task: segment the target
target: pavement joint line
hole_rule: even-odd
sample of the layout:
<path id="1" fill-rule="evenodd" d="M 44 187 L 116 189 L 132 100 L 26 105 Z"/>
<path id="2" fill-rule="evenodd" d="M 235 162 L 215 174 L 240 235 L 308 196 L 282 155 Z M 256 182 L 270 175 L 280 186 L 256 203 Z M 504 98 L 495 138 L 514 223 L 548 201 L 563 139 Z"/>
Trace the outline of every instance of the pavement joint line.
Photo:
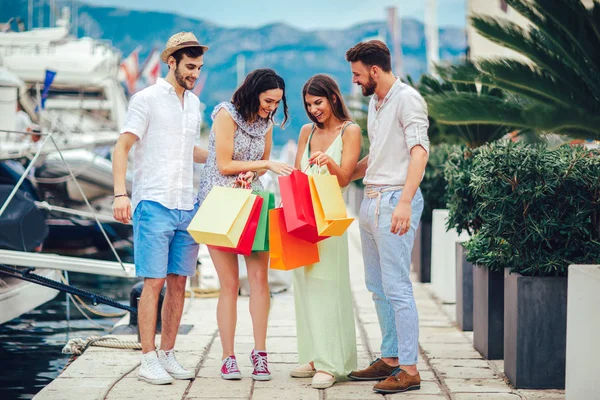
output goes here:
<path id="1" fill-rule="evenodd" d="M 213 332 L 212 337 L 201 356 L 199 361 L 195 368 L 195 379 L 190 380 L 181 398 L 183 400 L 187 397 L 200 369 L 206 360 L 219 331 L 218 332 L 218 328 Z"/>
<path id="2" fill-rule="evenodd" d="M 444 378 L 440 374 L 436 367 L 430 362 L 430 358 L 427 356 L 421 346 L 419 345 L 420 352 L 427 365 L 430 367 L 436 379 L 444 394 L 448 399 L 453 400 L 455 398 L 446 384 Z M 463 331 L 458 328 L 458 323 L 452 319 L 442 306 L 444 304 L 427 286 L 422 286 L 425 290 L 429 296 L 434 302 L 439 310 L 452 324 L 452 326 L 460 332 L 462 336 L 468 338 Z"/>
<path id="3" fill-rule="evenodd" d="M 430 362 L 430 358 L 425 352 L 419 343 L 419 351 L 422 357 L 426 364 L 431 370 L 434 375 L 437 384 L 438 384 L 446 398 L 450 400 L 454 400 L 450 390 L 446 384 L 443 378 L 435 366 Z"/>

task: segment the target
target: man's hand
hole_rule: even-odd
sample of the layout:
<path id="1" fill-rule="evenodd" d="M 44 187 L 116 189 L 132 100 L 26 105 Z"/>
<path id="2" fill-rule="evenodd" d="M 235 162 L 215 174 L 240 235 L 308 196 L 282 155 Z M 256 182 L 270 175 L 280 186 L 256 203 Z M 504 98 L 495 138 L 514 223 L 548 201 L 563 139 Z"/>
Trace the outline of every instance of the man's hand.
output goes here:
<path id="1" fill-rule="evenodd" d="M 121 196 L 123 197 L 118 197 L 114 199 L 113 208 L 113 217 L 119 222 L 126 224 L 130 222 L 132 217 L 131 202 L 127 196 Z"/>
<path id="2" fill-rule="evenodd" d="M 412 216 L 411 204 L 408 202 L 400 201 L 394 210 L 392 216 L 391 227 L 390 231 L 394 234 L 398 234 L 403 235 L 408 232 L 410 226 L 411 214 Z"/>

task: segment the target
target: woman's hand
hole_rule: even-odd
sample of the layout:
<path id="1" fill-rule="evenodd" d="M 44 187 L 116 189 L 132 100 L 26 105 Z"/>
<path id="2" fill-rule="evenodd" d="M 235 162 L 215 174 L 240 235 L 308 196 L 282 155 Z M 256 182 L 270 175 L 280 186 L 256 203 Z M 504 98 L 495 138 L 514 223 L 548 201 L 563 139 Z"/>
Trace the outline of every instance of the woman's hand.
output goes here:
<path id="1" fill-rule="evenodd" d="M 252 171 L 247 171 L 249 172 L 243 172 L 239 174 L 238 175 L 235 182 L 236 185 L 242 188 L 250 188 L 251 183 L 255 180 L 256 173 Z"/>
<path id="2" fill-rule="evenodd" d="M 283 163 L 273 161 L 269 161 L 268 164 L 268 169 L 276 174 L 281 175 L 290 175 L 295 169 L 293 166 Z"/>
<path id="3" fill-rule="evenodd" d="M 316 165 L 320 167 L 323 166 L 329 167 L 332 162 L 333 164 L 334 160 L 328 155 L 320 151 L 316 151 L 309 159 L 309 164 L 313 165 L 317 164 Z"/>

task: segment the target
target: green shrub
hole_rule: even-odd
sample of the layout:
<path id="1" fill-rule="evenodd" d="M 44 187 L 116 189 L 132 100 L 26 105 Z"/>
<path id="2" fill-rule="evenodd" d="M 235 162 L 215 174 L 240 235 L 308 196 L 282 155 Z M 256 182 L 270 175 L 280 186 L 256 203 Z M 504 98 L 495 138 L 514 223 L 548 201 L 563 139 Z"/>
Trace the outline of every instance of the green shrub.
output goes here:
<path id="1" fill-rule="evenodd" d="M 477 200 L 470 186 L 474 156 L 479 153 L 479 148 L 470 148 L 465 145 L 461 146 L 453 146 L 450 150 L 444 171 L 444 176 L 447 183 L 447 206 L 449 210 L 448 229 L 455 228 L 460 235 L 464 229 L 471 235 L 475 233 L 481 227 L 481 220 L 476 211 Z"/>
<path id="2" fill-rule="evenodd" d="M 481 230 L 472 236 L 471 239 L 463 244 L 466 251 L 466 259 L 473 264 L 480 267 L 484 267 L 493 271 L 502 271 L 509 263 L 511 256 L 511 247 L 505 240 L 496 238 L 486 232 L 484 226 Z"/>
<path id="3" fill-rule="evenodd" d="M 500 264 L 524 275 L 565 276 L 569 264 L 596 264 L 600 259 L 600 152 L 579 146 L 565 146 L 552 150 L 542 145 L 532 145 L 518 144 L 507 141 L 482 147 L 474 159 L 470 186 L 478 200 L 475 212 L 481 217 L 482 227 L 468 245 L 468 260 L 486 267 L 502 268 Z M 494 256 L 498 257 L 497 261 L 491 260 Z"/>
<path id="4" fill-rule="evenodd" d="M 422 216 L 422 221 L 427 222 L 431 222 L 433 209 L 446 209 L 446 181 L 444 177 L 444 168 L 448 158 L 448 155 L 452 147 L 451 145 L 442 144 L 442 145 L 431 146 L 428 162 L 425 170 L 425 174 L 420 186 L 424 199 L 424 210 Z"/>

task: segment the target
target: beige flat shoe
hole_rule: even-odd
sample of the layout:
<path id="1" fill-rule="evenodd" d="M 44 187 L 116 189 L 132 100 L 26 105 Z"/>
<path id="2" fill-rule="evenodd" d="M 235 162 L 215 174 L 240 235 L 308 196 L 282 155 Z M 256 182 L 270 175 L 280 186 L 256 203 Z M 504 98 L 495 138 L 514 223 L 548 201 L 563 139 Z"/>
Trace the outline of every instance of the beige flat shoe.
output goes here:
<path id="1" fill-rule="evenodd" d="M 291 371 L 290 372 L 290 376 L 294 378 L 309 378 L 313 377 L 316 373 L 316 371 L 310 363 L 300 365 Z"/>
<path id="2" fill-rule="evenodd" d="M 316 389 L 325 389 L 331 387 L 336 381 L 335 377 L 328 373 L 323 371 L 318 371 L 314 376 L 312 380 L 311 386 Z"/>

